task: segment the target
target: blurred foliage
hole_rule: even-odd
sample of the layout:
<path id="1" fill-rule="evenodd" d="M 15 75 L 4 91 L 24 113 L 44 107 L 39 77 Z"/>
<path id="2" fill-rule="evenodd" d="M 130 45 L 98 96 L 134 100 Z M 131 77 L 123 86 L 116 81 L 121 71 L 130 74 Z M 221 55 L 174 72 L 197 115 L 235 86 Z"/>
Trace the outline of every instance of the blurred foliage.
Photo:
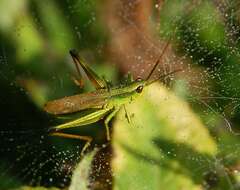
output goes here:
<path id="1" fill-rule="evenodd" d="M 239 11 L 240 5 L 238 1 L 212 1 L 208 0 L 192 1 L 181 0 L 163 1 L 139 1 L 118 0 L 114 1 L 68 0 L 61 1 L 15 0 L 0 0 L 0 88 L 1 125 L 0 132 L 1 141 L 0 189 L 50 189 L 61 188 L 77 189 L 79 184 L 86 189 L 157 189 L 167 187 L 171 189 L 239 189 L 239 155 L 240 91 L 239 38 L 240 24 Z M 132 118 L 132 123 L 128 124 L 122 109 L 113 123 L 112 151 L 109 143 L 105 139 L 105 132 L 101 122 L 82 129 L 73 129 L 72 132 L 94 136 L 93 148 L 95 144 L 100 150 L 104 142 L 108 147 L 102 155 L 91 153 L 81 160 L 80 154 L 82 143 L 45 136 L 47 128 L 61 121 L 43 112 L 41 107 L 49 100 L 84 92 L 93 89 L 88 81 L 84 90 L 74 84 L 72 77 L 77 75 L 74 65 L 68 53 L 71 48 L 77 49 L 81 55 L 97 73 L 115 84 L 121 81 L 119 76 L 127 73 L 129 68 L 134 72 L 145 77 L 149 69 L 149 63 L 161 52 L 159 40 L 171 38 L 171 50 L 165 54 L 169 59 L 164 59 L 162 65 L 174 69 L 184 69 L 174 80 L 165 81 L 166 86 L 171 86 L 172 91 L 161 85 L 154 85 L 145 91 L 141 99 L 126 107 Z M 147 53 L 150 58 L 144 63 L 146 57 L 139 55 Z M 157 54 L 149 47 L 157 49 Z M 47 186 L 39 188 L 35 186 Z"/>
<path id="2" fill-rule="evenodd" d="M 69 190 L 79 190 L 77 189 L 88 190 L 90 185 L 90 184 L 89 180 L 91 172 L 91 166 L 93 158 L 96 153 L 96 149 L 95 151 L 93 151 L 89 154 L 84 157 L 84 158 L 77 167 L 73 174 L 72 179 L 71 186 L 70 184 Z"/>
<path id="3" fill-rule="evenodd" d="M 47 188 L 41 187 L 37 187 L 33 188 L 35 187 L 29 187 L 25 186 L 17 189 L 18 190 L 60 190 L 57 188 Z"/>
<path id="4" fill-rule="evenodd" d="M 189 106 L 168 91 L 163 86 L 155 85 L 146 90 L 140 100 L 136 103 L 131 104 L 128 108 L 129 113 L 134 113 L 132 124 L 128 124 L 124 119 L 124 113 L 119 114 L 119 117 L 114 126 L 115 126 L 113 147 L 116 155 L 113 160 L 113 168 L 115 175 L 115 189 L 160 189 L 166 187 L 169 189 L 201 189 L 202 184 L 204 189 L 217 189 L 221 188 L 230 190 L 231 186 L 223 176 L 224 170 L 219 166 L 215 157 L 217 153 L 217 146 L 213 139 L 199 119 L 191 110 Z M 214 176 L 214 184 L 209 183 L 212 173 Z M 181 108 L 181 113 L 177 108 Z"/>

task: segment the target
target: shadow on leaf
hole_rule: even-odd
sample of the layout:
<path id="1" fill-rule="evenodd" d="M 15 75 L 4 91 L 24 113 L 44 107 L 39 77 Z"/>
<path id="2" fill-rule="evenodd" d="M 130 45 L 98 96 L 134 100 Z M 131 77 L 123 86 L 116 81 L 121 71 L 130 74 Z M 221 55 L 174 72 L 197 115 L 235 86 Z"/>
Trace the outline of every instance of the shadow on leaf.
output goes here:
<path id="1" fill-rule="evenodd" d="M 160 155 L 159 157 L 154 157 L 145 153 L 137 151 L 133 149 L 129 146 L 122 143 L 121 146 L 128 152 L 138 160 L 144 161 L 149 164 L 158 166 L 159 170 L 166 169 L 172 171 L 175 175 L 179 174 L 184 175 L 191 179 L 195 184 L 202 185 L 207 188 L 211 188 L 222 187 L 228 188 L 232 187 L 233 182 L 233 178 L 227 174 L 220 160 L 210 154 L 204 153 L 199 152 L 189 145 L 184 143 L 174 142 L 161 138 L 155 138 L 152 143 L 158 148 Z"/>

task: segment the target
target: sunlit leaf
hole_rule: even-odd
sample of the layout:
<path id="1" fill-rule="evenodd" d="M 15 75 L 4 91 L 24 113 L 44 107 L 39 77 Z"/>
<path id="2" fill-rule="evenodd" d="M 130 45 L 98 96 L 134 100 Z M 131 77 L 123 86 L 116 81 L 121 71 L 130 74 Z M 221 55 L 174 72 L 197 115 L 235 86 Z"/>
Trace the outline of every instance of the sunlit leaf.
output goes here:
<path id="1" fill-rule="evenodd" d="M 204 182 L 204 177 L 214 169 L 214 158 L 217 148 L 215 143 L 208 131 L 197 116 L 193 112 L 188 104 L 175 96 L 162 86 L 155 85 L 145 91 L 142 97 L 128 107 L 129 114 L 135 114 L 132 118 L 132 124 L 128 124 L 122 112 L 116 121 L 114 127 L 114 139 L 113 143 L 115 154 L 112 164 L 115 178 L 114 180 L 115 184 L 114 189 L 160 189 L 164 187 L 169 187 L 166 189 L 199 189 Z"/>
<path id="2" fill-rule="evenodd" d="M 93 158 L 96 153 L 96 150 L 90 153 L 85 156 L 84 156 L 83 160 L 79 163 L 75 170 L 73 174 L 72 179 L 71 186 L 70 184 L 69 190 L 89 190 L 89 186 L 90 182 L 89 181 L 92 161 L 93 161 Z"/>

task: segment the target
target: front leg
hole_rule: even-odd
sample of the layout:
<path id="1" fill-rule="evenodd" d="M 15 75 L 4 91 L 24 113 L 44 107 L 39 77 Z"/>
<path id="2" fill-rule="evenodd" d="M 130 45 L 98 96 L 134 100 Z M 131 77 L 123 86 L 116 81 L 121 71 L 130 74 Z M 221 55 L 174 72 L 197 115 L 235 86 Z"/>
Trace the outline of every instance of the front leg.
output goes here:
<path id="1" fill-rule="evenodd" d="M 112 112 L 110 112 L 109 116 L 108 114 L 105 120 L 104 121 L 105 126 L 106 130 L 106 134 L 108 142 L 110 139 L 110 134 L 109 125 L 108 125 L 111 120 L 116 114 L 119 110 L 121 108 L 118 107 L 114 107 Z"/>
<path id="2" fill-rule="evenodd" d="M 127 111 L 126 107 L 127 106 L 123 105 L 125 113 L 125 117 L 126 117 L 129 124 L 132 124 L 131 117 Z"/>

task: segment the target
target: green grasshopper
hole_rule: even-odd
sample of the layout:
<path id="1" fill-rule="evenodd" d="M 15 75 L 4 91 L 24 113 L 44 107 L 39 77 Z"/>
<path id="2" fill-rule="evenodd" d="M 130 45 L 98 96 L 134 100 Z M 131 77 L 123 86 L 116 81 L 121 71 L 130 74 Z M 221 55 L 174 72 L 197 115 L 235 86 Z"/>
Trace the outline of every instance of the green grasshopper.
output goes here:
<path id="1" fill-rule="evenodd" d="M 167 43 L 162 52 L 159 58 L 150 72 L 146 80 L 143 80 L 139 78 L 133 81 L 132 78 L 125 86 L 117 87 L 110 87 L 106 81 L 102 79 L 80 59 L 77 53 L 73 50 L 69 51 L 76 66 L 79 75 L 81 76 L 79 65 L 87 75 L 87 76 L 94 86 L 96 90 L 92 92 L 85 93 L 66 97 L 48 102 L 45 104 L 44 108 L 48 113 L 59 116 L 69 114 L 79 113 L 87 112 L 79 117 L 65 123 L 61 124 L 55 126 L 50 129 L 49 134 L 53 136 L 58 136 L 68 138 L 78 139 L 86 141 L 86 142 L 81 152 L 82 155 L 93 139 L 89 136 L 84 136 L 64 133 L 60 131 L 67 128 L 78 127 L 94 123 L 102 119 L 104 119 L 107 140 L 111 140 L 110 139 L 109 123 L 111 120 L 121 108 L 125 109 L 127 121 L 130 122 L 130 117 L 126 111 L 125 104 L 129 103 L 136 99 L 142 92 L 145 86 L 147 86 L 159 80 L 159 79 L 175 73 L 176 71 L 171 72 L 167 74 L 161 76 L 156 79 L 152 80 L 150 78 L 158 65 L 160 60 L 167 48 L 169 43 Z M 78 84 L 82 85 L 82 83 L 79 79 Z"/>

